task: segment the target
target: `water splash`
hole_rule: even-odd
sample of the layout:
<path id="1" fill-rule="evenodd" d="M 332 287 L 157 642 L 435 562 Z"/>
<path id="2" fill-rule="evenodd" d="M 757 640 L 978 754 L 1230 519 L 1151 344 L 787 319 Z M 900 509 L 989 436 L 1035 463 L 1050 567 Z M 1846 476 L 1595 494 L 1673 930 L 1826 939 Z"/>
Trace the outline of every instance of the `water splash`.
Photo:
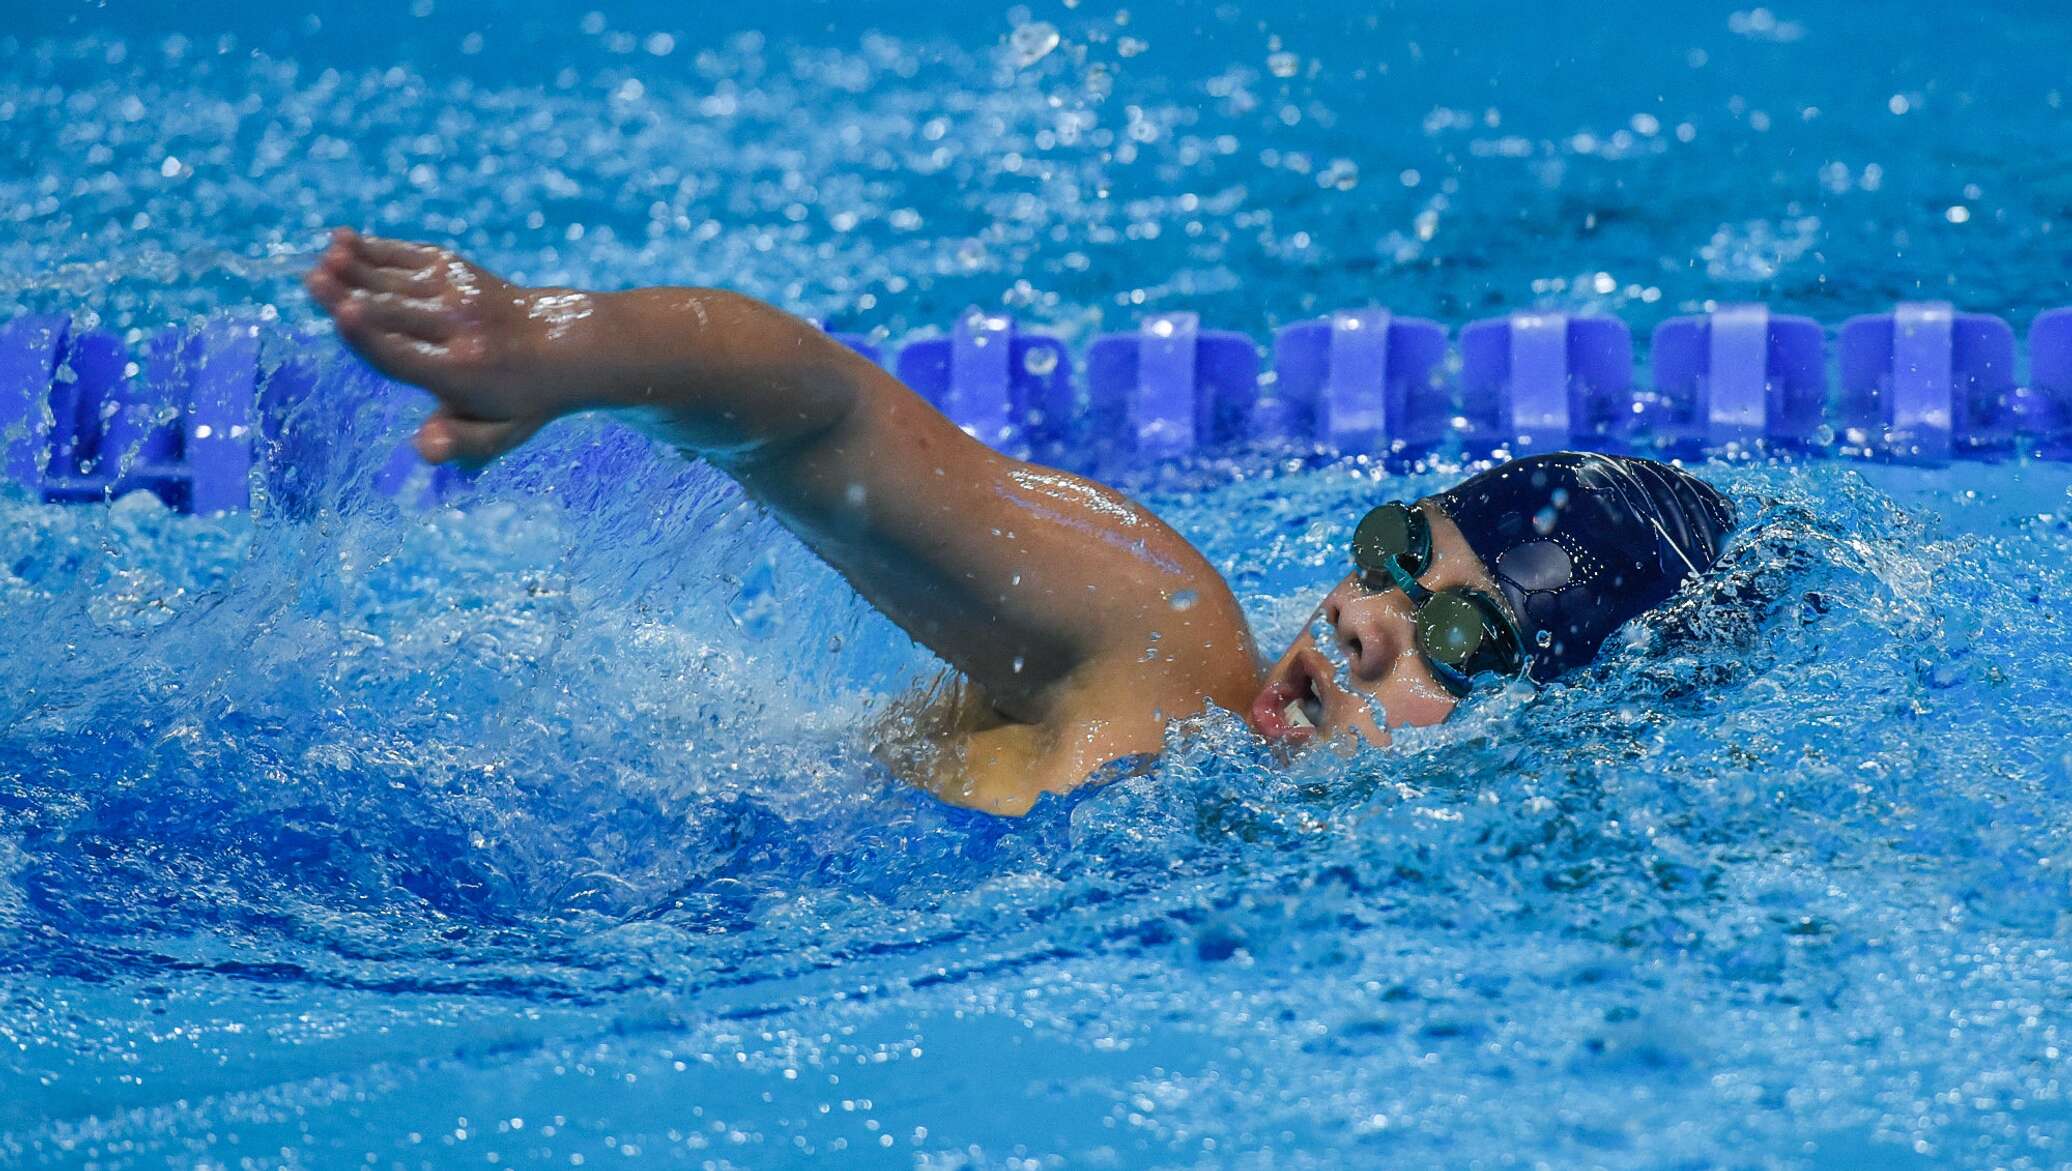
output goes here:
<path id="1" fill-rule="evenodd" d="M 4 577 L 6 616 L 53 636 L 9 647 L 0 758 L 7 823 L 0 901 L 12 973 L 37 981 L 11 1026 L 57 1081 L 12 1084 L 0 1131 L 38 1151 L 74 1134 L 60 1098 L 140 1067 L 174 1087 L 244 1052 L 292 1057 L 267 1092 L 305 1113 L 350 1086 L 371 1135 L 399 1137 L 464 1109 L 477 1138 L 525 1149 L 509 1118 L 567 1116 L 557 1151 L 672 1140 L 631 1120 L 672 1084 L 721 1109 L 721 1070 L 781 1102 L 868 1098 L 910 1151 L 981 1134 L 902 1089 L 1023 1035 L 1032 1070 L 1057 1068 L 1062 1109 L 1045 1148 L 1066 1157 L 1104 1144 L 1163 1159 L 1203 1135 L 1263 1159 L 1262 1124 L 1347 1156 L 1380 1141 L 1418 1161 L 1461 1147 L 1581 1152 L 1616 1166 L 1659 1161 L 1664 1133 L 1691 1160 L 1814 1130 L 1841 1144 L 1981 1142 L 2005 1117 L 2050 1118 L 2050 1013 L 2072 976 L 2055 954 L 2066 898 L 2058 866 L 2067 656 L 2063 518 L 2036 517 L 2022 471 L 1972 467 L 1957 517 L 1912 511 L 1963 493 L 1920 482 L 1910 509 L 1840 467 L 1714 469 L 1748 518 L 1709 597 L 1688 596 L 1574 684 L 1478 696 L 1447 726 L 1402 730 L 1396 750 L 1279 765 L 1229 716 L 1176 731 L 1164 759 L 1010 823 L 947 808 L 891 783 L 869 757 L 888 705 L 934 669 L 719 479 L 627 439 L 614 492 L 553 491 L 559 470 L 618 437 L 567 426 L 486 479 L 482 506 L 412 517 L 373 497 L 311 518 L 197 522 L 138 499 L 107 510 L 5 505 L 25 544 Z M 1374 485 L 1352 466 L 1265 476 L 1148 499 L 1222 564 L 1251 571 L 1246 605 L 1273 650 L 1343 535 L 1300 518 L 1353 516 Z M 256 1103 L 202 1092 L 191 1111 L 94 1124 L 155 1149 L 178 1149 Z M 166 987 L 180 1032 L 109 1065 L 130 1034 L 128 1001 L 65 1011 L 87 988 Z M 429 1107 L 416 1074 L 340 1064 L 402 1020 L 401 1053 L 440 1053 L 441 1078 L 475 1106 Z M 759 587 L 786 622 L 762 640 L 735 625 L 729 565 L 769 566 Z M 1925 1124 L 1908 1103 L 1960 1069 L 2008 1095 Z M 1502 1091 L 1524 1072 L 1559 1089 L 1574 1121 L 1555 1125 Z M 577 1064 L 633 1079 L 607 1106 L 568 1080 Z M 778 1116 L 750 1094 L 724 1120 L 769 1142 Z M 796 1132 L 830 1152 L 856 1119 Z M 322 1003 L 324 1026 L 266 1023 Z M 249 1142 L 274 1126 L 264 1108 L 239 1125 Z M 1415 496 L 1451 478 L 1433 471 L 1400 486 Z"/>
<path id="2" fill-rule="evenodd" d="M 2016 464 L 1913 473 L 1841 466 L 1712 468 L 1748 520 L 1713 597 L 1691 595 L 1567 685 L 1478 695 L 1446 726 L 1401 730 L 1395 751 L 1279 764 L 1227 716 L 1174 732 L 1169 752 L 1011 823 L 948 808 L 889 780 L 902 706 L 938 670 L 720 478 L 595 423 L 563 424 L 490 473 L 467 511 L 401 512 L 370 486 L 404 421 L 306 403 L 248 518 L 196 521 L 139 498 L 92 510 L 0 499 L 0 911 L 0 1160 L 29 1164 L 258 1158 L 425 1163 L 696 1159 L 1259 1166 L 1432 1165 L 2055 1165 L 2072 1133 L 2060 1083 L 2067 997 L 2068 500 L 2061 470 Z M 544 10 L 536 33 L 429 6 L 355 56 L 291 19 L 216 35 L 72 30 L 0 41 L 0 115 L 22 167 L 0 174 L 0 310 L 59 308 L 120 331 L 238 307 L 304 318 L 293 280 L 336 218 L 451 238 L 512 275 L 588 287 L 717 282 L 837 321 L 903 330 L 996 304 L 1078 335 L 1172 307 L 1247 330 L 1372 300 L 1446 319 L 1611 297 L 1639 328 L 1718 293 L 1709 266 L 1817 316 L 1914 295 L 1925 273 L 1971 307 L 2019 314 L 2063 298 L 2048 248 L 1989 250 L 1945 220 L 1957 199 L 2008 239 L 2043 238 L 2063 194 L 2027 163 L 2055 123 L 2063 22 L 1863 21 L 1819 3 L 1790 13 L 1802 40 L 1750 37 L 1709 9 L 1635 5 L 1549 44 L 1497 28 L 1462 42 L 1454 8 L 1407 6 L 1370 29 L 1334 8 L 1158 10 L 1073 16 L 1040 61 L 1003 69 L 996 35 L 842 25 L 823 42 L 668 28 L 657 12 Z M 1346 528 L 1379 494 L 1413 499 L 1453 478 L 1259 453 L 1164 470 L 1130 486 L 1229 575 L 1269 654 L 1297 630 L 1342 564 Z M 1933 62 L 1934 75 L 1803 67 L 1842 28 L 1863 60 Z M 1572 85 L 1575 60 L 1630 62 L 1604 85 Z M 2015 97 L 1889 106 L 1892 90 Z M 749 580 L 763 639 L 729 613 Z"/>

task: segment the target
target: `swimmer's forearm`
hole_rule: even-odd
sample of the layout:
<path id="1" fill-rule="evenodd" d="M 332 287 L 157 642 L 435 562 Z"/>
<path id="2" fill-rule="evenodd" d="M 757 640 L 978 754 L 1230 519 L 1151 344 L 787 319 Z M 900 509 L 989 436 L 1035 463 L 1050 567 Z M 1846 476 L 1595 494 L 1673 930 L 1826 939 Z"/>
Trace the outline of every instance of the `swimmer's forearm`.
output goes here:
<path id="1" fill-rule="evenodd" d="M 340 230 L 305 280 L 313 297 L 331 314 L 348 344 L 386 376 L 430 389 L 441 401 L 419 429 L 417 447 L 428 461 L 486 462 L 522 443 L 546 421 L 584 409 L 615 409 L 645 417 L 633 421 L 698 454 L 725 459 L 795 447 L 805 438 L 829 435 L 866 400 L 873 406 L 914 397 L 892 377 L 800 319 L 739 294 L 700 288 L 654 288 L 607 294 L 513 285 L 443 248 Z"/>
<path id="2" fill-rule="evenodd" d="M 873 383 L 890 378 L 812 324 L 752 298 L 720 290 L 671 287 L 596 295 L 593 313 L 569 326 L 593 333 L 588 351 L 601 357 L 597 378 L 574 407 L 622 412 L 665 441 L 705 455 L 740 455 L 803 441 L 842 422 Z"/>

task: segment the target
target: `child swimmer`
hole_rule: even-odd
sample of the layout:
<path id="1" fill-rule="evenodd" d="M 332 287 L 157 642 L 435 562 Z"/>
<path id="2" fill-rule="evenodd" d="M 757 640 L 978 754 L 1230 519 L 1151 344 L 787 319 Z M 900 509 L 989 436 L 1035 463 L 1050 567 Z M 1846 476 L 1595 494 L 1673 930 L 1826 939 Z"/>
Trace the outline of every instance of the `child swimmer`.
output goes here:
<path id="1" fill-rule="evenodd" d="M 513 286 L 443 248 L 339 230 L 305 282 L 351 347 L 385 375 L 428 389 L 440 402 L 414 440 L 427 461 L 482 464 L 520 445 L 548 421 L 577 411 L 609 410 L 730 475 L 878 608 L 959 672 L 972 688 L 906 778 L 955 804 L 1020 815 L 1044 792 L 1064 793 L 1113 760 L 1160 751 L 1166 725 L 1216 706 L 1241 714 L 1260 736 L 1291 749 L 1317 742 L 1388 745 L 1391 727 L 1441 723 L 1479 680 L 1524 675 L 1541 683 L 1589 662 L 1613 630 L 1665 600 L 1715 561 L 1733 512 L 1719 492 L 1677 468 L 1641 459 L 1564 452 L 1509 462 L 1424 501 L 1386 503 L 1368 512 L 1351 537 L 1353 571 L 1329 590 L 1304 633 L 1263 674 L 1242 612 L 1219 573 L 1177 533 L 1112 488 L 998 453 L 962 431 L 890 374 L 802 320 L 742 295 L 701 288 L 649 288 L 609 294 Z"/>

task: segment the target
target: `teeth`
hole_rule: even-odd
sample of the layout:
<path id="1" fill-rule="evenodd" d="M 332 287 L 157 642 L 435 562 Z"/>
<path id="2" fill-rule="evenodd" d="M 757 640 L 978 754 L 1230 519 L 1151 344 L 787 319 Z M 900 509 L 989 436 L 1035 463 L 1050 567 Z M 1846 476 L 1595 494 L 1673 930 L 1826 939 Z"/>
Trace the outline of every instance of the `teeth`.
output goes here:
<path id="1" fill-rule="evenodd" d="M 1305 728 L 1315 728 L 1315 724 L 1306 710 L 1301 700 L 1297 699 L 1289 702 L 1284 709 L 1284 715 L 1291 726 Z"/>

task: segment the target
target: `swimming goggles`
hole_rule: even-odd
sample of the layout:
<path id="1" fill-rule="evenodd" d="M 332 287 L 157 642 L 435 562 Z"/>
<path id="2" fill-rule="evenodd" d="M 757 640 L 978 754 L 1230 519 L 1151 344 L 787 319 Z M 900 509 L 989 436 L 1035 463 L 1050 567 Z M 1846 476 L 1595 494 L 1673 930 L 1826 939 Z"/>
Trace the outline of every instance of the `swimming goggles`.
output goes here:
<path id="1" fill-rule="evenodd" d="M 1432 542 L 1429 521 L 1420 510 L 1395 501 L 1370 510 L 1356 528 L 1351 552 L 1361 586 L 1375 593 L 1400 588 L 1414 606 L 1415 645 L 1440 684 L 1457 699 L 1467 696 L 1473 678 L 1488 671 L 1515 677 L 1525 670 L 1523 638 L 1499 601 L 1482 591 L 1455 585 L 1431 591 L 1416 580 L 1432 566 Z"/>

